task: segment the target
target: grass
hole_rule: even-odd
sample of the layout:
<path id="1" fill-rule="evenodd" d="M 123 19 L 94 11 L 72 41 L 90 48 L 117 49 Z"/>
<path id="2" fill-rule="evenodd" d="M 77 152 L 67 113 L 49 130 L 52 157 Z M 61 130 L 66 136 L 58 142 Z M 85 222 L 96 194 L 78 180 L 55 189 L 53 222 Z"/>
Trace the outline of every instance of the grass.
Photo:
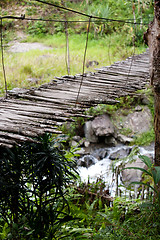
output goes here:
<path id="1" fill-rule="evenodd" d="M 151 127 L 150 131 L 145 132 L 136 136 L 134 140 L 132 141 L 132 145 L 142 146 L 146 146 L 150 144 L 155 141 L 155 135 L 153 127 L 152 129 Z"/>
<path id="2" fill-rule="evenodd" d="M 42 43 L 46 46 L 52 47 L 50 50 L 31 50 L 27 52 L 21 53 L 12 53 L 5 49 L 4 55 L 6 74 L 7 78 L 8 90 L 16 87 L 25 88 L 29 88 L 34 86 L 38 86 L 44 83 L 49 82 L 56 77 L 62 76 L 67 74 L 65 59 L 65 38 L 64 34 L 56 34 L 58 35 L 36 36 L 29 36 L 23 41 L 28 42 L 37 42 Z M 89 37 L 89 40 L 87 52 L 86 61 L 98 61 L 99 63 L 98 67 L 110 65 L 112 63 L 124 59 L 129 56 L 133 54 L 133 47 L 131 46 L 125 45 L 125 35 L 120 33 L 115 33 L 109 36 L 94 38 L 92 32 Z M 83 60 L 84 56 L 84 52 L 86 40 L 86 34 L 71 34 L 69 38 L 70 48 L 71 75 L 74 75 L 78 73 L 82 73 Z M 1 93 L 5 92 L 4 91 L 4 83 L 3 76 L 2 67 L 0 64 L 0 85 Z M 140 47 L 135 49 L 137 54 L 145 51 L 145 46 Z M 85 68 L 85 71 L 95 71 L 94 67 Z"/>

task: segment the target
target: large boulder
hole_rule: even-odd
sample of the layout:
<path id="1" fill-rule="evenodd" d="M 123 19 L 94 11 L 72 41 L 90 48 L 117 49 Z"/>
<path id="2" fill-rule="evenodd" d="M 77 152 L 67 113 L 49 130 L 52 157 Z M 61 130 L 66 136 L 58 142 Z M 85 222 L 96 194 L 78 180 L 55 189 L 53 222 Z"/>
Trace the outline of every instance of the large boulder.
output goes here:
<path id="1" fill-rule="evenodd" d="M 126 170 L 122 170 L 121 175 L 122 173 L 122 182 L 127 186 L 132 182 L 138 181 L 139 182 L 141 181 L 142 177 L 142 171 L 134 169 L 124 169 Z M 146 165 L 138 158 L 137 160 L 131 163 L 127 163 L 124 168 L 131 167 L 147 168 L 146 167 Z"/>
<path id="2" fill-rule="evenodd" d="M 94 143 L 98 142 L 98 138 L 99 137 L 95 136 L 92 126 L 92 121 L 87 121 L 85 124 L 84 128 L 84 132 L 86 140 L 89 142 Z"/>
<path id="3" fill-rule="evenodd" d="M 123 124 L 123 128 L 130 129 L 135 133 L 142 133 L 148 131 L 150 131 L 149 130 L 151 126 L 152 116 L 150 111 L 148 107 L 146 106 L 140 111 L 138 110 L 132 113 L 128 114 L 128 115 L 125 120 Z"/>
<path id="4" fill-rule="evenodd" d="M 111 121 L 109 116 L 106 114 L 102 114 L 104 115 L 97 116 L 92 122 L 92 127 L 93 131 L 97 137 L 105 136 L 109 136 L 114 135 L 114 127 Z"/>

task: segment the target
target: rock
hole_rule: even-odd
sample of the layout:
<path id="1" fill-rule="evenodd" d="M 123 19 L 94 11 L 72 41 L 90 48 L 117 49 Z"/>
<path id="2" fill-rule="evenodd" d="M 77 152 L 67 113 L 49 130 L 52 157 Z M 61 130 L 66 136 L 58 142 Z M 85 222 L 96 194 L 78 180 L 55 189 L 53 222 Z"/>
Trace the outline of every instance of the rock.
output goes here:
<path id="1" fill-rule="evenodd" d="M 142 103 L 142 104 L 147 105 L 149 105 L 150 102 L 148 97 L 144 94 L 143 95 L 142 94 L 140 98 Z"/>
<path id="2" fill-rule="evenodd" d="M 112 136 L 108 136 L 110 137 L 105 137 L 105 144 L 109 147 L 111 147 L 116 146 L 117 142 L 115 138 Z"/>
<path id="3" fill-rule="evenodd" d="M 92 126 L 93 132 L 94 132 L 96 136 L 109 136 L 114 135 L 114 128 L 112 123 L 108 115 L 106 114 L 102 114 L 104 115 L 97 116 L 92 122 Z"/>
<path id="4" fill-rule="evenodd" d="M 83 139 L 79 136 L 75 136 L 71 138 L 73 139 L 71 140 L 77 141 L 75 142 L 79 142 Z"/>
<path id="5" fill-rule="evenodd" d="M 142 111 L 142 107 L 138 105 L 138 106 L 135 107 L 135 111 Z"/>
<path id="6" fill-rule="evenodd" d="M 74 152 L 75 154 L 79 154 L 81 156 L 85 154 L 85 149 L 83 148 L 80 149 Z"/>
<path id="7" fill-rule="evenodd" d="M 92 154 L 96 159 L 101 160 L 107 157 L 108 155 L 108 148 L 98 148 L 100 149 L 96 149 L 93 153 L 92 151 Z"/>
<path id="8" fill-rule="evenodd" d="M 78 165 L 84 167 L 88 168 L 89 167 L 94 164 L 95 164 L 96 160 L 92 155 L 85 155 L 85 156 L 78 160 Z"/>
<path id="9" fill-rule="evenodd" d="M 90 142 L 89 141 L 85 141 L 84 144 L 85 147 L 88 148 L 90 144 Z"/>
<path id="10" fill-rule="evenodd" d="M 78 142 L 77 142 L 73 140 L 70 142 L 70 146 L 75 147 L 79 146 L 78 145 Z"/>
<path id="11" fill-rule="evenodd" d="M 141 181 L 142 175 L 142 171 L 134 169 L 126 169 L 121 171 L 122 177 L 122 182 L 127 186 L 132 182 L 139 181 L 137 182 Z M 124 168 L 131 167 L 135 167 L 146 168 L 146 165 L 138 158 L 135 162 L 129 163 L 127 163 L 124 167 Z"/>
<path id="12" fill-rule="evenodd" d="M 70 146 L 77 147 L 75 146 L 81 147 L 79 146 L 84 146 L 84 139 L 79 136 L 74 136 L 71 141 L 70 144 Z"/>
<path id="13" fill-rule="evenodd" d="M 111 154 L 109 158 L 111 160 L 115 160 L 127 157 L 130 153 L 132 148 L 122 148 L 118 150 Z"/>
<path id="14" fill-rule="evenodd" d="M 89 121 L 85 123 L 84 130 L 85 137 L 88 142 L 94 143 L 98 142 L 98 137 L 96 136 L 95 135 L 93 131 L 92 124 L 92 123 L 93 122 Z"/>
<path id="15" fill-rule="evenodd" d="M 120 134 L 118 134 L 117 138 L 120 142 L 124 144 L 128 144 L 132 142 L 133 140 L 133 139 L 124 135 Z"/>
<path id="16" fill-rule="evenodd" d="M 92 67 L 100 64 L 99 63 L 99 62 L 95 60 L 91 61 L 87 61 L 86 66 L 87 68 Z"/>
<path id="17" fill-rule="evenodd" d="M 38 84 L 39 83 L 39 79 L 35 78 L 28 78 L 27 81 L 28 81 L 32 84 Z"/>
<path id="18" fill-rule="evenodd" d="M 152 116 L 148 107 L 144 107 L 143 111 L 137 112 L 138 111 L 128 114 L 128 116 L 126 118 L 125 122 L 123 123 L 123 127 L 127 129 L 131 129 L 133 133 L 142 133 L 148 131 L 150 131 L 149 130 L 151 126 Z"/>

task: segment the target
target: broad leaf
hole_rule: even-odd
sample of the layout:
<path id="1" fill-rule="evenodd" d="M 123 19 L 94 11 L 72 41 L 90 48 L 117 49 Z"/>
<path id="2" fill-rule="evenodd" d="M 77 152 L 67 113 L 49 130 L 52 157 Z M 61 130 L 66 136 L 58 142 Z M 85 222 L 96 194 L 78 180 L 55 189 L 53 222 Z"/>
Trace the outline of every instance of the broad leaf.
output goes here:
<path id="1" fill-rule="evenodd" d="M 151 171 L 153 176 L 154 182 L 155 184 L 159 183 L 160 179 L 160 166 L 155 166 Z"/>
<path id="2" fill-rule="evenodd" d="M 146 164 L 149 169 L 152 167 L 152 162 L 150 158 L 146 156 L 142 155 L 139 155 L 139 158 Z"/>
<path id="3" fill-rule="evenodd" d="M 139 170 L 143 172 L 152 177 L 152 174 L 148 171 L 142 168 L 136 167 L 128 167 L 121 169 L 123 170 L 128 169 L 132 169 Z"/>

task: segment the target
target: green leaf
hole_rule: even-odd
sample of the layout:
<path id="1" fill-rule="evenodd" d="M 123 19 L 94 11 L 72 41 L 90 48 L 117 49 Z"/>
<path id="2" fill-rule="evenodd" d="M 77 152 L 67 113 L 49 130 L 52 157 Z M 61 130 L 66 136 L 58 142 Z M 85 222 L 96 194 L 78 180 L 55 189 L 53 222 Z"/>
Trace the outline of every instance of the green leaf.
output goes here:
<path id="1" fill-rule="evenodd" d="M 155 184 L 159 183 L 160 179 L 160 166 L 156 166 L 153 168 L 152 169 L 151 171 L 153 176 L 154 182 Z"/>
<path id="2" fill-rule="evenodd" d="M 77 232 L 78 233 L 91 232 L 94 230 L 87 228 L 72 228 L 74 229 L 70 230 L 70 233 Z"/>
<path id="3" fill-rule="evenodd" d="M 153 164 L 150 158 L 146 156 L 142 155 L 139 155 L 139 158 L 146 164 L 149 169 L 151 169 L 151 168 Z"/>
<path id="4" fill-rule="evenodd" d="M 33 231 L 29 231 L 26 235 L 27 236 L 32 235 L 35 230 L 31 230 Z"/>
<path id="5" fill-rule="evenodd" d="M 152 174 L 148 171 L 142 168 L 136 167 L 129 167 L 121 169 L 123 170 L 128 169 L 132 169 L 139 170 L 143 172 L 152 177 Z"/>

